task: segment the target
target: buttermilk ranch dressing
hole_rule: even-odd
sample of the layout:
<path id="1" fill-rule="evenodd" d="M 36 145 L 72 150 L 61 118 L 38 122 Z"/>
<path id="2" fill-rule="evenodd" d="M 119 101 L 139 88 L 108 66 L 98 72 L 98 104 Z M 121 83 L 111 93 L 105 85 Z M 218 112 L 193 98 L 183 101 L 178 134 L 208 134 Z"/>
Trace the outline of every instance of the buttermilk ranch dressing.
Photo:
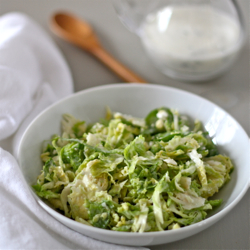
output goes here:
<path id="1" fill-rule="evenodd" d="M 227 14 L 212 8 L 209 6 L 205 5 L 203 6 L 182 6 L 166 7 L 152 14 L 148 15 L 141 27 L 141 34 L 142 42 L 154 62 L 164 71 L 170 71 L 165 74 L 171 73 L 176 74 L 208 75 L 214 72 L 218 71 L 227 66 L 234 58 L 241 45 L 241 28 L 239 23 Z"/>

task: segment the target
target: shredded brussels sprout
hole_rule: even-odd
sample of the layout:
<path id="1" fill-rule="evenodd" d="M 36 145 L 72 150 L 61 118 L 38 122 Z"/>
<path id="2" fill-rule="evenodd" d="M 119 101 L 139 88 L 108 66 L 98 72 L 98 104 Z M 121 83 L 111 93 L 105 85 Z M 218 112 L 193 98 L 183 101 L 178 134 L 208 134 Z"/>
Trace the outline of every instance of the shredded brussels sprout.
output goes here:
<path id="1" fill-rule="evenodd" d="M 133 117 L 127 114 L 113 113 L 108 109 L 107 117 L 99 122 L 89 125 L 68 114 L 62 116 L 62 135 L 54 136 L 41 154 L 41 158 L 44 163 L 43 169 L 37 179 L 37 183 L 33 187 L 37 194 L 63 213 L 68 217 L 84 224 L 100 228 L 118 231 L 137 232 L 145 232 L 177 229 L 200 221 L 206 218 L 208 211 L 221 204 L 222 200 L 214 200 L 210 198 L 229 180 L 233 165 L 229 157 L 219 154 L 216 146 L 209 137 L 199 121 L 190 122 L 185 116 L 180 115 L 178 111 L 163 107 L 151 111 L 145 119 Z"/>

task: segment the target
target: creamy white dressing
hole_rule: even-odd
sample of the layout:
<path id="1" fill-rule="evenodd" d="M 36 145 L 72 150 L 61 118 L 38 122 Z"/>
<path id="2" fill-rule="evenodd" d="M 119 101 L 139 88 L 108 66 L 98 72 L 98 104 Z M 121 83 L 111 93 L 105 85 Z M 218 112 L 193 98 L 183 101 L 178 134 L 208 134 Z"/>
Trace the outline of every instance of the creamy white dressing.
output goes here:
<path id="1" fill-rule="evenodd" d="M 146 49 L 153 60 L 163 71 L 170 71 L 182 74 L 209 74 L 214 71 L 217 71 L 226 66 L 235 56 L 241 46 L 242 37 L 240 24 L 234 19 L 228 15 L 207 5 L 197 6 L 190 6 L 184 5 L 182 6 L 166 7 L 154 13 L 149 14 L 141 27 L 141 35 L 142 41 Z"/>

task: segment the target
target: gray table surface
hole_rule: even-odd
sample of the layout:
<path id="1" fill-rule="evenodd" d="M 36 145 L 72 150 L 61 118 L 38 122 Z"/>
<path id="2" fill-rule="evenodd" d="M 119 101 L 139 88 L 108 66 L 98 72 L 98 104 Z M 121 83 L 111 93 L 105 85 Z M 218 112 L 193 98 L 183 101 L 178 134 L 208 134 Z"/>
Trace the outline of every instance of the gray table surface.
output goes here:
<path id="1" fill-rule="evenodd" d="M 205 97 L 220 105 L 236 118 L 250 136 L 249 115 L 250 94 L 249 39 L 246 43 L 239 58 L 230 71 L 221 77 L 214 80 L 201 83 L 188 83 L 174 80 L 164 75 L 157 70 L 146 55 L 141 45 L 140 40 L 136 35 L 129 32 L 121 23 L 116 15 L 110 0 L 4 0 L 0 0 L 0 15 L 8 12 L 19 11 L 27 14 L 37 21 L 52 37 L 64 55 L 71 69 L 74 81 L 75 92 L 91 87 L 95 86 L 121 82 L 122 81 L 98 61 L 90 55 L 54 36 L 49 29 L 49 18 L 55 11 L 62 10 L 67 10 L 89 21 L 93 26 L 103 46 L 115 57 L 149 82 L 183 89 Z M 233 210 L 228 215 L 211 227 L 203 231 L 196 235 L 180 241 L 164 245 L 152 246 L 148 248 L 153 250 L 174 249 L 250 249 L 250 189 Z M 239 4 L 241 5 L 248 29 L 249 29 L 249 0 L 238 0 Z"/>

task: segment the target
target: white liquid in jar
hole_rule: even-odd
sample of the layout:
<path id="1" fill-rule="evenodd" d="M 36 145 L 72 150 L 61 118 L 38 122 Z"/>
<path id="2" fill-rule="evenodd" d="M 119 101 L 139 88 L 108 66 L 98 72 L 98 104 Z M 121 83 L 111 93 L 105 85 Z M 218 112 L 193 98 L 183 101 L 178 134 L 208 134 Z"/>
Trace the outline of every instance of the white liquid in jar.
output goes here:
<path id="1" fill-rule="evenodd" d="M 208 5 L 200 6 L 187 6 L 173 6 L 167 7 L 147 16 L 141 28 L 141 34 L 142 42 L 154 62 L 162 71 L 168 75 L 174 75 L 187 78 L 190 76 L 190 79 L 197 80 L 202 76 L 204 79 L 216 74 L 229 66 L 234 59 L 242 44 L 242 37 L 240 24 L 234 19 L 225 13 L 214 9 Z"/>

